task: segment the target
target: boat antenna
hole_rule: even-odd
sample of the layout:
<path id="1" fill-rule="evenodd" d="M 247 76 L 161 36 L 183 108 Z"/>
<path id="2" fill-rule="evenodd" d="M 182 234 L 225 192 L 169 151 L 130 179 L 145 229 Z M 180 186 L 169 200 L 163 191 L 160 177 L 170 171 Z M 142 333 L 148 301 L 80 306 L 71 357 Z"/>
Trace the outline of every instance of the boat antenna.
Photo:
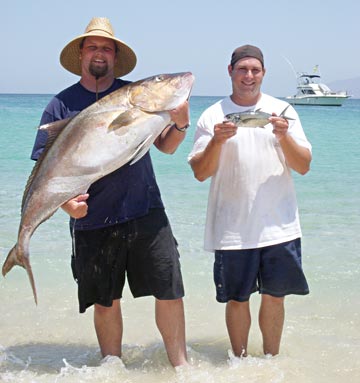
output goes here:
<path id="1" fill-rule="evenodd" d="M 287 62 L 290 66 L 295 76 L 296 79 L 297 77 L 297 73 L 293 65 L 288 58 L 283 55 L 282 56 Z"/>

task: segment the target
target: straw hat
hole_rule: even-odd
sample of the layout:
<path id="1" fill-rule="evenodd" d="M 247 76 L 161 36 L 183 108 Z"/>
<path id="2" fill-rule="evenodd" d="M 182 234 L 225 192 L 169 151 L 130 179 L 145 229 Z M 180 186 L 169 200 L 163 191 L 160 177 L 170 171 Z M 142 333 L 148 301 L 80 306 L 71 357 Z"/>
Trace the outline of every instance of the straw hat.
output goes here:
<path id="1" fill-rule="evenodd" d="M 89 36 L 105 37 L 114 41 L 117 46 L 117 59 L 114 70 L 114 76 L 118 77 L 126 75 L 134 69 L 137 60 L 134 52 L 130 47 L 120 40 L 114 37 L 114 32 L 109 19 L 102 17 L 94 17 L 90 22 L 85 30 L 85 33 L 79 36 L 74 39 L 64 47 L 60 55 L 60 62 L 64 68 L 73 73 L 81 76 L 80 51 L 80 45 L 83 39 Z"/>

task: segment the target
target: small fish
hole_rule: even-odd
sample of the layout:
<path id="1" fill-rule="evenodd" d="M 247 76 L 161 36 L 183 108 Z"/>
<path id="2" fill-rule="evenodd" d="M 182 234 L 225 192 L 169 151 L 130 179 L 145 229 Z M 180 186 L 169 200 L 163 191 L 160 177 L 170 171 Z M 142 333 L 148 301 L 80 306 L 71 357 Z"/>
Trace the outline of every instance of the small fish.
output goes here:
<path id="1" fill-rule="evenodd" d="M 234 123 L 238 127 L 263 127 L 269 123 L 269 119 L 273 115 L 259 110 L 261 109 L 258 109 L 254 111 L 248 111 L 236 113 L 227 114 L 225 117 L 226 121 L 230 121 Z M 284 114 L 290 105 L 288 105 L 282 112 L 279 116 L 288 120 L 294 120 L 293 118 L 287 117 Z"/>

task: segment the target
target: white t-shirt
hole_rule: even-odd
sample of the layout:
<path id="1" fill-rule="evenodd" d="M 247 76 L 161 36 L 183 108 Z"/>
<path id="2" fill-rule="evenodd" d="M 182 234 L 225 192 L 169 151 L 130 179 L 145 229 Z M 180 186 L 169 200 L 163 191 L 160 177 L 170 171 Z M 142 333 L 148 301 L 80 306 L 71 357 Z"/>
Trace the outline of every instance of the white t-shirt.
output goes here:
<path id="1" fill-rule="evenodd" d="M 287 165 L 280 145 L 272 131 L 273 125 L 269 124 L 262 128 L 247 128 L 239 127 L 236 135 L 230 139 L 223 145 L 220 157 L 218 169 L 212 178 L 209 193 L 205 233 L 204 249 L 210 251 L 219 250 L 244 249 L 257 248 L 277 244 L 301 237 L 301 232 L 295 190 L 290 169 Z M 196 129 L 193 148 L 188 158 L 189 160 L 196 154 L 204 150 L 213 136 L 214 124 L 224 121 L 225 114 L 259 109 L 270 114 L 274 112 L 278 115 L 289 105 L 285 102 L 263 93 L 258 103 L 251 107 L 242 107 L 236 104 L 228 97 L 216 103 L 203 112 L 199 120 Z M 288 132 L 298 144 L 311 150 L 311 145 L 306 138 L 296 111 L 290 106 L 286 111 L 285 116 L 295 118 L 289 121 L 289 128 Z"/>

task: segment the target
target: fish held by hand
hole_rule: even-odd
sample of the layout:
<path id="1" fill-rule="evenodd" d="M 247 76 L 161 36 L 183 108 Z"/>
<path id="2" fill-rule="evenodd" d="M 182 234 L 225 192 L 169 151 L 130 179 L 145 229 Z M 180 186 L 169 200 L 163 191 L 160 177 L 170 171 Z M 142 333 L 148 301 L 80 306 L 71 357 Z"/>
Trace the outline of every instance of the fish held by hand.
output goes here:
<path id="1" fill-rule="evenodd" d="M 269 118 L 274 116 L 273 115 L 262 111 L 258 109 L 254 111 L 247 111 L 236 113 L 230 113 L 225 116 L 226 121 L 229 121 L 233 123 L 238 127 L 254 128 L 258 127 L 262 128 L 266 125 L 270 123 Z M 282 112 L 279 116 L 287 120 L 295 120 L 292 118 L 288 117 L 284 115 L 286 111 L 290 105 L 288 105 Z"/>

